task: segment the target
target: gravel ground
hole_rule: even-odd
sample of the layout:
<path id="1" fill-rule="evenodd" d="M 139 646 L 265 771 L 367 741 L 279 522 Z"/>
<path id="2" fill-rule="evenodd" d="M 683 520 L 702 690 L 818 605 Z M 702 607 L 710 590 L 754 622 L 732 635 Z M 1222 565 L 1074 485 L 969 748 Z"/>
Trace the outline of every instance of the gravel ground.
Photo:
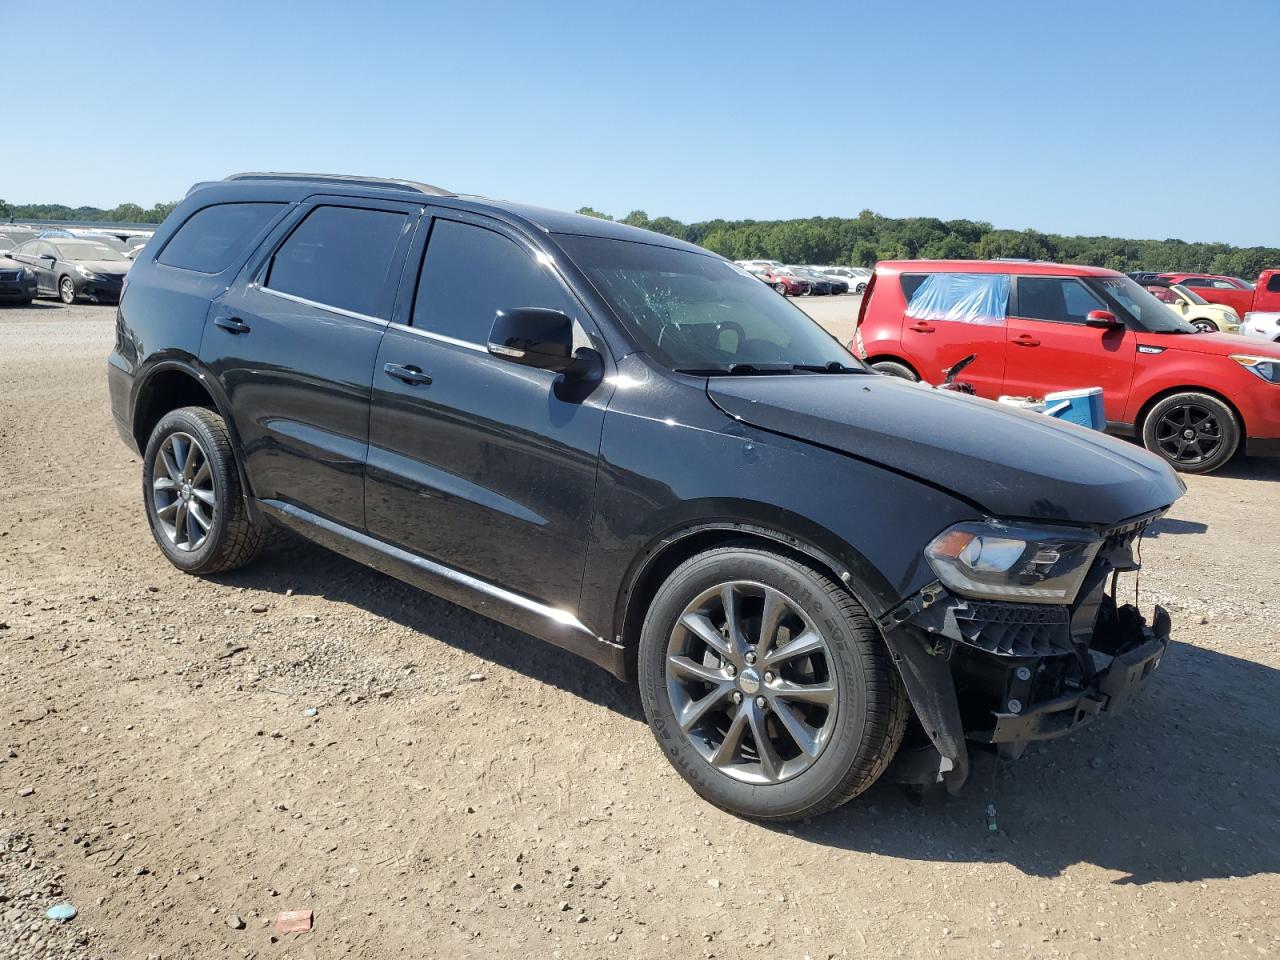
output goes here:
<path id="1" fill-rule="evenodd" d="M 1189 479 L 1190 491 L 1144 545 L 1143 604 L 1161 600 L 1173 609 L 1177 639 L 1149 695 L 1128 713 L 1032 752 L 998 775 L 983 767 L 964 795 L 913 805 L 889 784 L 816 821 L 773 830 L 724 815 L 695 797 L 661 757 L 642 721 L 635 692 L 582 661 L 303 542 L 282 537 L 254 567 L 208 581 L 184 576 L 162 561 L 140 512 L 139 463 L 117 440 L 108 411 L 103 364 L 114 332 L 111 308 L 46 304 L 0 311 L 0 958 L 7 957 L 683 957 L 1259 957 L 1280 951 L 1280 646 L 1272 611 L 1279 605 L 1278 463 L 1239 461 L 1217 476 Z M 277 933 L 275 915 L 295 908 L 315 911 L 310 933 Z M 849 322 L 855 297 L 804 304 L 829 323 Z M 80 914 L 64 926 L 44 919 L 45 909 L 68 900 Z M 999 830 L 988 833 L 985 810 L 994 800 Z"/>

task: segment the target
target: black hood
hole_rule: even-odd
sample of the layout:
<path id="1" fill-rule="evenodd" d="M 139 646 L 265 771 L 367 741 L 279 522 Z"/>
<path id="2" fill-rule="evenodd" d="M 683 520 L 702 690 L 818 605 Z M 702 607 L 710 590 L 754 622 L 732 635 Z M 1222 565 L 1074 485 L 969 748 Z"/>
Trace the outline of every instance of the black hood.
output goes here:
<path id="1" fill-rule="evenodd" d="M 1003 518 L 1037 518 L 1106 527 L 1169 506 L 1186 488 L 1165 462 L 1135 445 L 1083 428 L 1000 404 L 876 374 L 791 374 L 787 375 L 709 378 L 707 390 L 712 401 L 728 414 L 753 426 L 838 450 L 944 488 Z"/>

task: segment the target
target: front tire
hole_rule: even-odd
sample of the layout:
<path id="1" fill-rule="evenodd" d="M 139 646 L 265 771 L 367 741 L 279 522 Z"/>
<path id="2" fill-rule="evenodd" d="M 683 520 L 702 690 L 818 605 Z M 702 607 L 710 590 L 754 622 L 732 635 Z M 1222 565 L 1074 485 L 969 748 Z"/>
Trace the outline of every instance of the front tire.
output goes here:
<path id="1" fill-rule="evenodd" d="M 1188 391 L 1171 395 L 1155 405 L 1143 421 L 1142 438 L 1144 446 L 1182 472 L 1202 474 L 1211 472 L 1223 466 L 1235 453 L 1240 443 L 1241 429 L 1235 414 L 1223 401 L 1209 394 Z"/>
<path id="2" fill-rule="evenodd" d="M 143 494 L 146 513 L 154 537 L 168 561 L 185 572 L 204 575 L 240 568 L 256 557 L 265 539 L 265 531 L 250 521 L 228 431 L 222 418 L 212 411 L 201 407 L 184 407 L 166 414 L 153 430 L 144 455 Z"/>
<path id="3" fill-rule="evenodd" d="M 706 800 L 734 814 L 761 820 L 791 820 L 824 813 L 859 795 L 879 778 L 898 749 L 909 714 L 908 701 L 876 628 L 861 605 L 837 583 L 804 563 L 762 549 L 740 546 L 714 549 L 690 559 L 676 569 L 653 597 L 642 631 L 639 650 L 640 689 L 645 713 L 657 742 L 684 779 Z"/>
<path id="4" fill-rule="evenodd" d="M 1190 322 L 1200 333 L 1215 333 L 1219 332 L 1219 328 L 1213 321 L 1203 318 L 1198 318 Z"/>
<path id="5" fill-rule="evenodd" d="M 855 292 L 860 295 L 864 293 L 866 288 L 866 282 L 859 282 L 856 286 Z"/>
<path id="6" fill-rule="evenodd" d="M 71 305 L 75 303 L 77 296 L 74 281 L 69 277 L 64 276 L 60 279 L 58 291 L 60 301 L 67 305 Z"/>
<path id="7" fill-rule="evenodd" d="M 776 292 L 783 296 L 787 296 L 787 286 L 783 283 L 780 282 L 773 285 Z"/>

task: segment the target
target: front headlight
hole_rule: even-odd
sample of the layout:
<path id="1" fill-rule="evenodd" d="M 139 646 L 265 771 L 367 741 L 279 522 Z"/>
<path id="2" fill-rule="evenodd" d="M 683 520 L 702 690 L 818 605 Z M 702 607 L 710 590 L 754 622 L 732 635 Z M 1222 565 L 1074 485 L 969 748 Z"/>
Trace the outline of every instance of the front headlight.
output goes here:
<path id="1" fill-rule="evenodd" d="M 991 520 L 984 522 L 964 522 L 949 528 L 932 541 L 926 549 L 928 563 L 943 584 L 959 595 L 1037 603 L 1072 603 L 1087 572 L 1102 543 L 1101 538 L 1090 531 L 1003 523 Z"/>
<path id="2" fill-rule="evenodd" d="M 1267 357 L 1234 354 L 1229 357 L 1260 378 L 1270 383 L 1280 383 L 1280 359 Z"/>
<path id="3" fill-rule="evenodd" d="M 89 280 L 97 280 L 102 279 L 95 273 L 82 266 L 76 266 L 76 272 L 82 277 Z"/>

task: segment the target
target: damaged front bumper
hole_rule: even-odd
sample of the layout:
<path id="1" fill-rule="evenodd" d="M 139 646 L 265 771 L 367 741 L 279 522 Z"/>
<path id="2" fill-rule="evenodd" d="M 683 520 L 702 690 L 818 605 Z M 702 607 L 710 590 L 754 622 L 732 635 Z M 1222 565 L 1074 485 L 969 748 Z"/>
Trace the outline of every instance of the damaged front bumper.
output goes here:
<path id="1" fill-rule="evenodd" d="M 1072 606 L 972 600 L 957 596 L 935 581 L 881 617 L 881 628 L 927 739 L 915 745 L 905 744 L 888 775 L 902 782 L 921 784 L 943 783 L 954 794 L 969 776 L 969 744 L 980 744 L 1009 759 L 1019 756 L 1031 742 L 1064 737 L 1100 715 L 1122 711 L 1151 680 L 1167 651 L 1171 627 L 1168 613 L 1157 605 L 1149 623 L 1133 604 L 1117 605 L 1114 595 L 1116 573 L 1138 568 L 1132 549 L 1146 522 L 1124 529 L 1097 558 Z"/>

